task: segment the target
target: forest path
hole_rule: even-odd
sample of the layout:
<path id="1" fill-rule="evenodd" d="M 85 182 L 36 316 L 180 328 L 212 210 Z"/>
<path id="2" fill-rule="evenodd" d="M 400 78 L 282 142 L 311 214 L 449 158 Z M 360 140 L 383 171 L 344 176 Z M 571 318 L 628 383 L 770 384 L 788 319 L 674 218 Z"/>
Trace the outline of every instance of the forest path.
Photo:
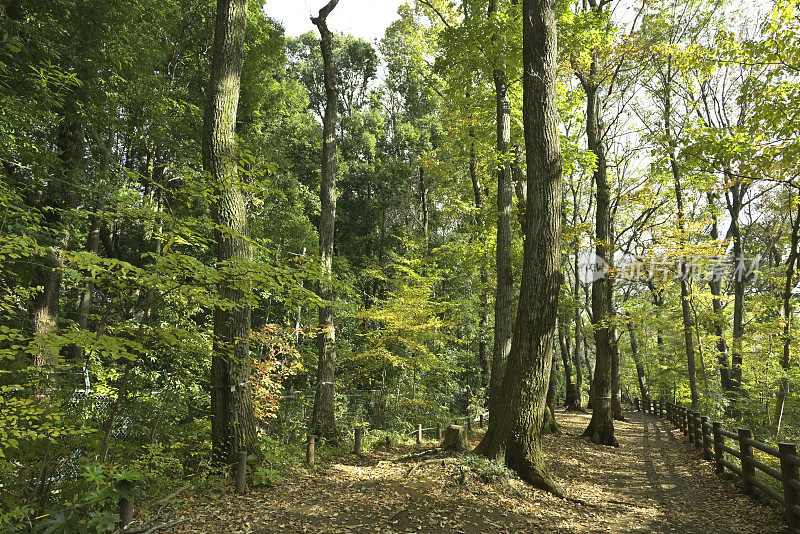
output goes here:
<path id="1" fill-rule="evenodd" d="M 559 499 L 516 480 L 482 481 L 477 465 L 460 481 L 465 456 L 420 465 L 407 477 L 413 462 L 401 461 L 402 457 L 417 450 L 413 448 L 371 452 L 361 457 L 349 456 L 318 467 L 310 473 L 297 473 L 274 488 L 256 489 L 244 497 L 224 497 L 208 503 L 188 502 L 174 510 L 177 517 L 190 518 L 174 532 L 336 533 L 357 532 L 402 533 L 560 532 L 591 533 L 614 532 L 739 533 L 776 533 L 782 529 L 780 511 L 747 498 L 729 481 L 714 476 L 712 466 L 702 461 L 697 451 L 664 422 L 638 413 L 625 413 L 629 421 L 616 423 L 620 448 L 596 446 L 579 436 L 589 422 L 589 415 L 557 411 L 556 416 L 564 431 L 559 435 L 545 437 L 545 450 L 553 473 L 566 488 L 572 500 Z M 480 433 L 473 433 L 474 444 Z"/>

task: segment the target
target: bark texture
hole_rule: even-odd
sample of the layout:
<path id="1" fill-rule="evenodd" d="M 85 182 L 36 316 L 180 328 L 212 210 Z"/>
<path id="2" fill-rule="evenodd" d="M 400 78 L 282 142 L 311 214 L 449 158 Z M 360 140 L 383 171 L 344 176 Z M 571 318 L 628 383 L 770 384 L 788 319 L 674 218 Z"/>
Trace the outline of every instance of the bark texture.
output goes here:
<path id="1" fill-rule="evenodd" d="M 240 451 L 254 452 L 255 427 L 250 380 L 251 360 L 249 346 L 252 310 L 246 302 L 247 284 L 235 273 L 252 259 L 246 204 L 241 189 L 236 156 L 235 129 L 240 86 L 248 0 L 218 0 L 217 5 L 211 73 L 204 118 L 203 145 L 203 167 L 211 174 L 218 197 L 213 210 L 218 267 L 229 274 L 220 282 L 219 294 L 229 305 L 217 307 L 214 312 L 214 342 L 211 373 L 212 443 L 213 460 L 217 463 L 232 463 Z"/>
<path id="2" fill-rule="evenodd" d="M 612 401 L 612 360 L 614 356 L 614 335 L 612 327 L 613 311 L 613 279 L 609 276 L 604 276 L 593 282 L 591 302 L 596 350 L 596 360 L 591 392 L 592 419 L 584 433 L 593 443 L 618 446 L 614 433 Z M 587 97 L 587 132 L 588 148 L 596 155 L 596 169 L 594 173 L 594 181 L 596 185 L 596 229 L 595 252 L 599 267 L 613 264 L 613 246 L 611 242 L 611 191 L 607 176 L 607 166 L 603 135 L 598 87 L 595 78 L 597 70 L 597 58 L 593 59 L 589 76 L 581 76 L 581 82 Z"/>
<path id="3" fill-rule="evenodd" d="M 497 170 L 498 189 L 496 206 L 497 210 L 496 260 L 497 282 L 494 309 L 494 333 L 488 409 L 490 414 L 487 434 L 493 434 L 503 402 L 502 384 L 512 338 L 514 285 L 511 254 L 513 197 L 514 193 L 511 168 L 509 160 L 511 128 L 511 112 L 508 91 L 508 80 L 502 56 L 493 72 L 496 109 L 496 147 L 499 164 Z M 489 17 L 497 12 L 497 0 L 491 0 L 489 8 Z M 492 37 L 496 42 L 501 37 L 496 35 Z"/>
<path id="4" fill-rule="evenodd" d="M 776 398 L 772 428 L 773 435 L 777 436 L 780 432 L 783 416 L 784 405 L 789 392 L 789 381 L 788 376 L 791 365 L 790 353 L 792 337 L 792 324 L 793 312 L 791 299 L 793 290 L 796 284 L 795 277 L 796 266 L 800 253 L 798 249 L 800 238 L 800 198 L 798 198 L 797 212 L 792 225 L 791 247 L 789 256 L 787 260 L 787 269 L 782 302 L 783 326 L 783 350 L 780 361 L 783 372 L 779 382 Z"/>
<path id="5" fill-rule="evenodd" d="M 554 0 L 524 0 L 522 8 L 523 38 L 523 118 L 525 133 L 527 168 L 527 196 L 524 259 L 518 314 L 514 329 L 511 349 L 503 382 L 506 408 L 501 413 L 492 441 L 484 448 L 484 455 L 497 458 L 504 454 L 506 464 L 528 482 L 560 495 L 562 491 L 549 475 L 541 449 L 541 431 L 552 360 L 554 338 L 561 281 L 562 164 L 555 93 L 557 43 Z"/>
<path id="6" fill-rule="evenodd" d="M 326 103 L 323 125 L 322 181 L 320 198 L 322 203 L 319 226 L 319 242 L 322 277 L 319 288 L 319 297 L 326 302 L 319 310 L 320 333 L 318 337 L 318 345 L 319 357 L 316 378 L 317 382 L 311 424 L 312 433 L 334 442 L 339 438 L 335 422 L 335 382 L 336 346 L 333 304 L 332 276 L 337 198 L 336 193 L 336 182 L 338 170 L 336 130 L 338 115 L 339 85 L 333 54 L 333 35 L 327 24 L 327 18 L 339 1 L 332 0 L 321 9 L 318 17 L 312 18 L 320 33 L 324 72 Z"/>

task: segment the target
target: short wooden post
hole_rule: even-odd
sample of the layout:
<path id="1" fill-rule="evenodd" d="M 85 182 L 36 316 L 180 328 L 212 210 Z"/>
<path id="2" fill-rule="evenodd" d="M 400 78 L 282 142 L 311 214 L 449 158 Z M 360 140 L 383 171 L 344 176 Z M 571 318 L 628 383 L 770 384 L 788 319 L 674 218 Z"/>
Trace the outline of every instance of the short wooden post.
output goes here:
<path id="1" fill-rule="evenodd" d="M 437 440 L 441 440 L 442 438 L 442 426 L 441 422 L 438 422 L 436 428 L 436 432 Z"/>
<path id="2" fill-rule="evenodd" d="M 663 414 L 663 401 L 658 401 L 657 404 L 657 414 L 656 412 L 657 417 L 661 418 Z"/>
<path id="3" fill-rule="evenodd" d="M 468 415 L 466 419 L 466 425 L 468 436 L 471 432 L 472 428 L 472 418 Z"/>
<path id="4" fill-rule="evenodd" d="M 354 444 L 354 453 L 358 455 L 362 455 L 363 427 L 355 427 Z"/>
<path id="5" fill-rule="evenodd" d="M 754 486 L 752 482 L 755 477 L 755 467 L 752 462 L 753 456 L 752 446 L 748 442 L 752 437 L 752 433 L 750 429 L 738 429 L 739 447 L 741 454 L 741 460 L 743 479 L 743 488 L 745 492 L 750 495 L 754 495 Z"/>
<path id="6" fill-rule="evenodd" d="M 785 505 L 786 519 L 790 532 L 800 531 L 800 470 L 797 464 L 791 461 L 790 457 L 797 457 L 797 446 L 792 443 L 779 443 L 779 451 L 781 466 L 781 471 Z"/>
<path id="7" fill-rule="evenodd" d="M 246 491 L 246 472 L 247 458 L 248 454 L 247 451 L 240 451 L 238 454 L 238 460 L 235 479 L 235 491 L 236 495 L 244 495 Z"/>
<path id="8" fill-rule="evenodd" d="M 701 417 L 700 412 L 694 412 L 694 420 L 695 442 L 696 447 L 702 447 L 703 443 L 702 432 Z"/>
<path id="9" fill-rule="evenodd" d="M 708 418 L 707 416 L 701 416 L 701 424 L 703 452 L 703 456 L 705 460 L 710 462 L 713 459 L 712 454 L 711 437 L 710 433 L 707 428 Z"/>
<path id="10" fill-rule="evenodd" d="M 723 447 L 725 443 L 725 437 L 721 434 L 722 428 L 722 423 L 714 421 L 712 426 L 713 426 L 714 455 L 715 459 L 715 472 L 719 475 L 724 474 L 724 464 L 723 466 L 724 454 Z"/>
<path id="11" fill-rule="evenodd" d="M 119 508 L 119 516 L 120 520 L 119 525 L 121 529 L 125 528 L 133 519 L 134 511 L 134 499 L 132 494 L 133 486 L 133 482 L 126 480 L 120 480 L 118 484 L 118 488 L 122 494 L 118 502 Z"/>
<path id="12" fill-rule="evenodd" d="M 683 431 L 684 435 L 688 435 L 689 431 L 689 412 L 688 408 L 682 407 L 682 423 Z"/>
<path id="13" fill-rule="evenodd" d="M 479 414 L 479 428 L 484 428 L 484 414 Z"/>
<path id="14" fill-rule="evenodd" d="M 392 448 L 392 442 L 391 437 L 388 433 L 385 437 L 385 447 L 387 450 Z"/>
<path id="15" fill-rule="evenodd" d="M 638 398 L 634 398 L 634 405 L 635 411 L 639 411 L 640 409 L 639 403 L 639 399 Z"/>
<path id="16" fill-rule="evenodd" d="M 315 451 L 315 436 L 309 434 L 307 440 L 307 449 L 306 454 L 307 463 L 308 467 L 313 467 L 315 459 L 314 455 Z"/>
<path id="17" fill-rule="evenodd" d="M 422 432 L 423 426 L 420 424 L 417 425 L 416 436 L 416 441 L 417 445 L 421 445 L 422 443 Z"/>
<path id="18" fill-rule="evenodd" d="M 687 411 L 687 435 L 689 443 L 693 444 L 695 439 L 696 435 L 694 431 L 694 411 Z"/>

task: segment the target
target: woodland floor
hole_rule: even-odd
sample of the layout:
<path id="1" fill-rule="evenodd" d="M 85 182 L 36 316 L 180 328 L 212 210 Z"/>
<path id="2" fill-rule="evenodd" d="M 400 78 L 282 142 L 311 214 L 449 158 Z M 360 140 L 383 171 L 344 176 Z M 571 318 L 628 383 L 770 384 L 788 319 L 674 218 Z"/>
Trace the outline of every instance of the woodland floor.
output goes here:
<path id="1" fill-rule="evenodd" d="M 734 482 L 714 475 L 712 465 L 701 460 L 699 452 L 665 422 L 637 413 L 625 413 L 629 421 L 615 424 L 621 448 L 596 446 L 579 436 L 589 422 L 589 415 L 559 412 L 555 415 L 562 427 L 562 434 L 545 437 L 545 450 L 557 480 L 566 487 L 570 499 L 557 498 L 514 479 L 484 483 L 475 472 L 469 472 L 462 484 L 458 458 L 443 457 L 444 462 L 422 464 L 406 477 L 414 462 L 399 460 L 419 449 L 405 447 L 390 451 L 373 451 L 361 457 L 350 455 L 319 466 L 312 472 L 296 472 L 274 488 L 256 489 L 244 497 L 226 496 L 207 503 L 187 498 L 174 504 L 170 519 L 183 521 L 170 532 L 328 533 L 357 532 L 397 533 L 402 532 L 457 533 L 508 532 L 577 532 L 776 533 L 782 531 L 781 511 L 744 496 Z M 474 444 L 481 432 L 473 432 Z"/>

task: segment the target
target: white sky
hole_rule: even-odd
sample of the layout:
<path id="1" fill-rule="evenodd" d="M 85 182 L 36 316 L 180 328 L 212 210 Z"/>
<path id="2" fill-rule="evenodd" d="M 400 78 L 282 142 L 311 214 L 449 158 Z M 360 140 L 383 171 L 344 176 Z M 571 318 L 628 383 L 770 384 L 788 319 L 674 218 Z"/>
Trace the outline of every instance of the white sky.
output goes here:
<path id="1" fill-rule="evenodd" d="M 342 0 L 331 14 L 328 20 L 329 26 L 334 33 L 348 33 L 369 40 L 382 37 L 386 29 L 397 17 L 397 7 L 409 0 Z M 320 8 L 326 4 L 328 0 L 266 0 L 265 10 L 268 15 L 282 22 L 289 35 L 297 36 L 307 31 L 316 29 L 310 21 L 310 16 L 318 14 Z"/>

